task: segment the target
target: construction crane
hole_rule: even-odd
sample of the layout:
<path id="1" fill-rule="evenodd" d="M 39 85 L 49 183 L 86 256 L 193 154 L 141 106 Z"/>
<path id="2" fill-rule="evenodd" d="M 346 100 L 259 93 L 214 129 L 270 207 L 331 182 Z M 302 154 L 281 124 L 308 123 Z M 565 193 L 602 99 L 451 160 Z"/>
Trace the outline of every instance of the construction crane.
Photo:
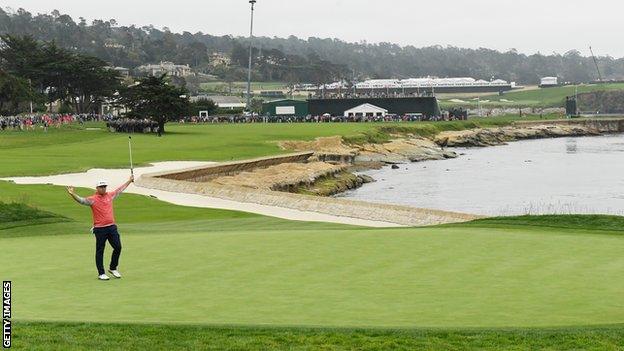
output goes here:
<path id="1" fill-rule="evenodd" d="M 589 48 L 595 65 L 596 67 L 599 79 L 599 82 L 602 83 L 603 81 L 602 77 L 598 64 L 597 60 L 594 54 L 591 45 Z"/>

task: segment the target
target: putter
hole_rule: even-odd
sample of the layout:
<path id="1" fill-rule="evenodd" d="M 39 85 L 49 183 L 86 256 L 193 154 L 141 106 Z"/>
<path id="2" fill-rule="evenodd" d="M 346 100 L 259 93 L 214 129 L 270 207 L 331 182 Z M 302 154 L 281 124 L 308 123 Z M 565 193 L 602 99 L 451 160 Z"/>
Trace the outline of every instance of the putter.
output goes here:
<path id="1" fill-rule="evenodd" d="M 131 140 L 131 136 L 129 136 L 129 148 L 130 166 L 131 174 L 133 177 L 133 168 L 132 151 Z"/>

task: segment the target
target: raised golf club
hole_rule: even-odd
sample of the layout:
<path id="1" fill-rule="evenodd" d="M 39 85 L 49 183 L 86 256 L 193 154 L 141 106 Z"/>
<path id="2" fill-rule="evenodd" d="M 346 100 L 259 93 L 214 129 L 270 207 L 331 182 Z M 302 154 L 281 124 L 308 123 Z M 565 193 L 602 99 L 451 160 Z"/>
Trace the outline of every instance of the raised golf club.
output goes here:
<path id="1" fill-rule="evenodd" d="M 132 145 L 131 140 L 132 142 L 132 138 L 130 135 L 129 137 L 128 143 L 129 147 L 129 151 L 130 167 L 132 177 L 133 175 L 133 167 L 132 150 Z"/>

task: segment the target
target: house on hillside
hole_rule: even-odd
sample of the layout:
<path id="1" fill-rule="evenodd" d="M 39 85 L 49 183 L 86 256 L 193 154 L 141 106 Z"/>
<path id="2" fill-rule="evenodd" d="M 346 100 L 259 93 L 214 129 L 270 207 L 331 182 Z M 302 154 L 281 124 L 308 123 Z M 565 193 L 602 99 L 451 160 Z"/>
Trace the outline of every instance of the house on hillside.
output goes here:
<path id="1" fill-rule="evenodd" d="M 185 77 L 191 75 L 192 71 L 189 65 L 178 65 L 171 62 L 166 61 L 162 61 L 158 64 L 150 64 L 139 66 L 135 70 L 143 74 L 154 76 L 159 75 L 166 74 L 170 76 L 181 77 Z"/>
<path id="2" fill-rule="evenodd" d="M 225 66 L 229 66 L 231 63 L 231 59 L 227 54 L 219 52 L 215 53 L 214 53 L 210 56 L 209 65 L 213 67 Z"/>

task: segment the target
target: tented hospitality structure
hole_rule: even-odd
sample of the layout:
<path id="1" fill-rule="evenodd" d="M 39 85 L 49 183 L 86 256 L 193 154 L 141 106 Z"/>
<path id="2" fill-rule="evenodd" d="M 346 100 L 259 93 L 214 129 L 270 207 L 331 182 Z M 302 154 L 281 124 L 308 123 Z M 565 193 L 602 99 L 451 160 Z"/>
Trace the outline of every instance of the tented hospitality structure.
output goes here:
<path id="1" fill-rule="evenodd" d="M 322 93 L 345 93 L 349 92 L 357 94 L 412 94 L 433 93 L 437 92 L 442 93 L 473 92 L 502 92 L 514 89 L 516 86 L 515 82 L 510 82 L 500 79 L 493 79 L 489 81 L 481 79 L 476 79 L 468 77 L 450 78 L 425 77 L 425 78 L 391 79 L 371 79 L 353 84 L 349 84 L 343 81 L 318 86 L 309 84 L 303 84 L 295 87 L 295 90 Z"/>
<path id="2" fill-rule="evenodd" d="M 344 117 L 384 117 L 388 114 L 388 110 L 368 103 L 363 104 L 355 107 L 344 111 Z"/>

